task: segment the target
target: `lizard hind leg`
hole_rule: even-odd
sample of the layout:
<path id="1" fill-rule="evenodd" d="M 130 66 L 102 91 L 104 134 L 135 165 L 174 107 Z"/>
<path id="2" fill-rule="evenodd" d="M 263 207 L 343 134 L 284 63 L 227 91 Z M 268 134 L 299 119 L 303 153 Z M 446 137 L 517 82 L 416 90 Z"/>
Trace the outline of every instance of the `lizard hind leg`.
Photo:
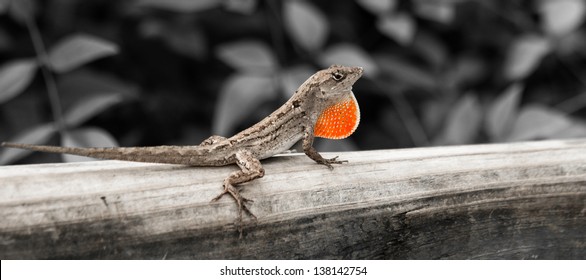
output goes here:
<path id="1" fill-rule="evenodd" d="M 212 201 L 213 202 L 218 200 L 226 194 L 229 194 L 237 203 L 239 214 L 239 228 L 240 236 L 242 236 L 243 218 L 243 212 L 245 212 L 252 217 L 256 219 L 256 216 L 247 208 L 246 203 L 252 201 L 242 196 L 239 190 L 234 186 L 236 185 L 251 181 L 258 178 L 262 178 L 264 175 L 264 169 L 258 159 L 254 157 L 250 151 L 244 150 L 236 152 L 235 156 L 237 165 L 239 166 L 241 170 L 231 173 L 223 182 L 224 189 L 222 193 L 215 197 Z"/>
<path id="2" fill-rule="evenodd" d="M 216 135 L 212 135 L 200 143 L 200 146 L 207 146 L 212 145 L 221 141 L 225 140 L 226 138 L 222 136 Z"/>

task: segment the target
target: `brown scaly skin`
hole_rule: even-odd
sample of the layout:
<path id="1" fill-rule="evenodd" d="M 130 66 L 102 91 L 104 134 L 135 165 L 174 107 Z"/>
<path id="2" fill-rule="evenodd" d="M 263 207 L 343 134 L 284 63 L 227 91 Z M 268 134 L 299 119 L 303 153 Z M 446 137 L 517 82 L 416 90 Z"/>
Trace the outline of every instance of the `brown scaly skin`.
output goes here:
<path id="1" fill-rule="evenodd" d="M 334 65 L 326 69 L 319 71 L 304 82 L 290 99 L 273 113 L 251 127 L 229 138 L 214 135 L 195 146 L 116 147 L 110 148 L 88 148 L 45 146 L 3 142 L 1 146 L 44 152 L 71 154 L 96 158 L 143 162 L 177 164 L 193 166 L 221 166 L 233 164 L 237 164 L 241 170 L 231 173 L 223 182 L 224 191 L 211 201 L 216 201 L 227 193 L 234 198 L 239 208 L 239 230 L 242 237 L 242 215 L 243 211 L 256 218 L 244 204 L 250 201 L 243 197 L 235 186 L 264 176 L 264 169 L 259 161 L 285 151 L 301 139 L 305 154 L 319 164 L 325 165 L 332 170 L 332 164 L 339 164 L 347 161 L 337 161 L 337 157 L 330 159 L 323 158 L 313 146 L 315 124 L 320 114 L 327 108 L 352 94 L 352 86 L 361 76 L 363 71 L 361 67 L 347 67 Z"/>

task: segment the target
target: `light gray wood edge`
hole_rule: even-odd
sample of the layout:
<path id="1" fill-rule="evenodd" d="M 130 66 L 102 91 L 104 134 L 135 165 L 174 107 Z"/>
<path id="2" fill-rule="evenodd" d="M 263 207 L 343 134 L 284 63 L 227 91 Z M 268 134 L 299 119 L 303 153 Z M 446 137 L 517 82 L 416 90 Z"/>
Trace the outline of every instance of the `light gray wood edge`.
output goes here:
<path id="1" fill-rule="evenodd" d="M 0 259 L 26 258 L 203 259 L 408 259 L 467 258 L 480 259 L 523 258 L 546 259 L 586 258 L 586 139 L 516 143 L 334 153 L 325 153 L 329 157 L 337 155 L 350 162 L 331 171 L 300 154 L 289 154 L 263 161 L 266 177 L 244 185 L 241 193 L 255 202 L 249 206 L 259 220 L 246 219 L 243 238 L 239 240 L 236 225 L 237 210 L 234 201 L 228 196 L 213 204 L 209 201 L 221 191 L 222 180 L 237 167 L 203 168 L 115 161 L 11 166 L 0 167 Z"/>

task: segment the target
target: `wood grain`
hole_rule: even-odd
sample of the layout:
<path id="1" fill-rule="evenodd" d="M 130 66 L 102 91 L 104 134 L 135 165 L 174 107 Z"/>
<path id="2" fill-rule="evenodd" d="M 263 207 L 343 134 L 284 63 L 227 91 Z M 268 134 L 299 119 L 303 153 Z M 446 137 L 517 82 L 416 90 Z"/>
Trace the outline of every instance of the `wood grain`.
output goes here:
<path id="1" fill-rule="evenodd" d="M 68 164 L 49 164 L 0 167 L 0 259 L 43 259 L 64 258 L 89 259 L 467 259 L 586 259 L 586 139 L 505 144 L 460 146 L 325 154 L 349 161 L 331 171 L 298 154 L 280 156 L 263 161 L 266 177 L 244 185 L 242 194 L 255 201 L 250 207 L 259 220 L 247 220 L 243 239 L 239 240 L 236 228 L 236 206 L 229 196 L 210 204 L 211 199 L 220 192 L 222 180 L 237 167 L 192 168 L 174 165 L 148 164 L 113 161 L 102 161 Z"/>

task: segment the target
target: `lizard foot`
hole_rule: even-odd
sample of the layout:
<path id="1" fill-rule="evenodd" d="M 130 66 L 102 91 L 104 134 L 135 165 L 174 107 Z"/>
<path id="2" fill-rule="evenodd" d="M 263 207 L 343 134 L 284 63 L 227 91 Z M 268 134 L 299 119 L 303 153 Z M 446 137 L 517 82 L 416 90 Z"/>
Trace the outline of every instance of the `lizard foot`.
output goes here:
<path id="1" fill-rule="evenodd" d="M 324 159 L 321 161 L 317 163 L 325 165 L 331 170 L 333 170 L 333 168 L 332 164 L 340 164 L 349 162 L 346 160 L 337 160 L 338 156 L 335 157 L 330 159 Z"/>
<path id="2" fill-rule="evenodd" d="M 224 187 L 224 191 L 214 198 L 213 197 L 212 202 L 217 201 L 225 195 L 228 194 L 234 198 L 237 204 L 239 211 L 239 216 L 238 220 L 239 224 L 238 229 L 240 234 L 240 238 L 242 238 L 243 228 L 243 212 L 246 212 L 250 216 L 256 220 L 257 218 L 248 208 L 245 204 L 249 202 L 253 202 L 253 200 L 248 199 L 242 196 L 237 188 L 230 184 L 226 184 Z"/>

